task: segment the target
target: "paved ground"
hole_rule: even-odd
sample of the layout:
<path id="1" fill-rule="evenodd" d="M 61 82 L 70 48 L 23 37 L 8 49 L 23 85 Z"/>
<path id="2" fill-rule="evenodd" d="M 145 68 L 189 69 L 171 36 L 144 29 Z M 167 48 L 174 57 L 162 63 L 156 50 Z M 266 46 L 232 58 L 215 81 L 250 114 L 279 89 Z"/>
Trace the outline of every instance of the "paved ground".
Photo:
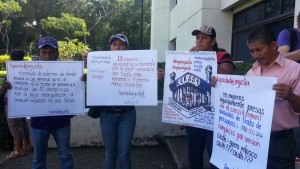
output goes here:
<path id="1" fill-rule="evenodd" d="M 132 165 L 132 169 L 176 169 L 177 167 L 167 146 L 153 146 L 149 147 L 133 147 L 131 153 Z M 104 147 L 81 147 L 79 148 L 72 148 L 74 159 L 74 169 L 104 169 Z M 6 160 L 4 156 L 10 152 L 6 152 L 0 151 L 0 169 L 31 169 L 31 164 L 33 156 L 33 152 L 31 152 L 22 157 L 14 159 Z M 49 149 L 47 159 L 47 168 L 52 169 L 59 169 L 59 164 L 57 156 L 57 152 L 56 149 Z"/>
<path id="2" fill-rule="evenodd" d="M 166 141 L 167 145 L 155 146 L 142 146 L 140 147 L 136 146 L 132 147 L 131 155 L 132 163 L 132 169 L 188 169 L 186 141 L 186 136 L 180 136 L 178 137 L 166 137 Z M 72 149 L 74 160 L 74 169 L 104 169 L 104 147 L 77 147 Z M 5 157 L 10 151 L 0 151 L 0 169 L 31 169 L 31 164 L 33 156 L 33 152 L 31 152 L 22 157 L 14 159 L 6 160 Z M 59 169 L 59 164 L 56 149 L 48 149 L 47 164 L 48 169 Z M 205 164 L 204 169 L 209 169 L 209 164 L 207 155 L 205 155 Z M 295 164 L 296 169 L 300 169 L 300 163 Z"/>

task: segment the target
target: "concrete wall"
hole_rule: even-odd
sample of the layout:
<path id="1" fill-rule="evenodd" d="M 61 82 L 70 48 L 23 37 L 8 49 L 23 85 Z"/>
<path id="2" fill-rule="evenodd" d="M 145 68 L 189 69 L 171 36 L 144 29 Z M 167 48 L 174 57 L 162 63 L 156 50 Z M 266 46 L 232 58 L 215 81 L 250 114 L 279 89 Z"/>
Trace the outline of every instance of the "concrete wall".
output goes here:
<path id="1" fill-rule="evenodd" d="M 160 143 L 164 136 L 172 136 L 185 135 L 185 130 L 180 130 L 178 125 L 170 124 L 166 123 L 162 123 L 162 103 L 163 102 L 159 101 L 158 106 L 140 106 L 136 107 L 137 113 L 137 122 L 133 141 L 133 145 L 139 146 L 146 145 L 156 145 Z M 86 146 L 99 146 L 103 145 L 101 132 L 99 123 L 99 119 L 94 119 L 88 116 L 76 116 L 72 119 L 71 136 L 71 147 Z M 49 142 L 49 147 L 57 147 L 52 137 Z"/>
<path id="2" fill-rule="evenodd" d="M 195 29 L 200 27 L 201 25 L 206 24 L 212 25 L 216 29 L 217 35 L 217 41 L 220 47 L 224 48 L 231 53 L 231 44 L 227 41 L 231 41 L 232 19 L 232 11 L 221 11 L 221 0 L 178 0 L 176 6 L 170 2 L 175 2 L 175 0 L 169 0 L 165 1 L 159 0 L 152 0 L 152 11 L 151 36 L 151 49 L 157 49 L 159 54 L 158 61 L 165 61 L 165 51 L 174 49 L 173 45 L 174 45 L 176 41 L 176 51 L 185 51 L 190 49 L 195 43 L 195 37 L 190 34 Z M 237 1 L 233 1 L 226 5 L 231 5 Z"/>
<path id="3" fill-rule="evenodd" d="M 300 11 L 300 1 L 298 0 L 294 1 L 296 2 L 295 5 L 295 14 L 294 23 L 294 27 L 297 27 L 297 17 Z"/>

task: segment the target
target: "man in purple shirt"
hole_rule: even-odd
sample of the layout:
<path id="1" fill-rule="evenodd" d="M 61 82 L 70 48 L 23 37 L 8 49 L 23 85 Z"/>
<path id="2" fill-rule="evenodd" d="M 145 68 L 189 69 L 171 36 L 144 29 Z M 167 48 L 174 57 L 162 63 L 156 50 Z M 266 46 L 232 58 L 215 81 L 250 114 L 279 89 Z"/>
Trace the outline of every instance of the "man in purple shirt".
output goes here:
<path id="1" fill-rule="evenodd" d="M 284 55 L 283 56 L 287 58 L 295 61 L 300 62 L 300 11 L 297 17 L 297 28 L 294 28 L 294 30 L 297 36 L 297 40 L 298 40 L 294 48 L 294 49 L 291 50 L 291 42 L 292 38 L 288 30 L 289 29 L 285 29 L 280 32 L 278 36 L 277 42 L 278 52 L 279 52 Z"/>

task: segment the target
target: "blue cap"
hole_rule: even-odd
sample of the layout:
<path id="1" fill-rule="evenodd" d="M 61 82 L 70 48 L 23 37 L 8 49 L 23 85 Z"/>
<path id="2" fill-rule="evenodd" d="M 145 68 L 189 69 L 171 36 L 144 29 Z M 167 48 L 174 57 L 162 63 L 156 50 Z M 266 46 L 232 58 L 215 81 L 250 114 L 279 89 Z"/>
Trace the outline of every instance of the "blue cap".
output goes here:
<path id="1" fill-rule="evenodd" d="M 42 38 L 38 41 L 38 45 L 39 49 L 46 45 L 49 45 L 53 47 L 54 48 L 58 48 L 58 44 L 57 40 L 51 37 L 47 36 Z"/>
<path id="2" fill-rule="evenodd" d="M 122 34 L 115 34 L 111 36 L 109 40 L 110 45 L 114 39 L 118 39 L 125 43 L 126 43 L 127 46 L 129 46 L 129 42 L 126 36 Z"/>

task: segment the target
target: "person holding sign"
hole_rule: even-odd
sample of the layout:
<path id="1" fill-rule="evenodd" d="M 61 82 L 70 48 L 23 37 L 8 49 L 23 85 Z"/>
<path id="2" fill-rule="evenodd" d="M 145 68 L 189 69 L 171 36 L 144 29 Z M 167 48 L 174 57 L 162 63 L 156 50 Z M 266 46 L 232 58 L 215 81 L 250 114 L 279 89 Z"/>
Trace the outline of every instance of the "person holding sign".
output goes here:
<path id="1" fill-rule="evenodd" d="M 34 151 L 34 157 L 32 165 L 32 169 L 42 168 L 46 168 L 46 159 L 49 137 L 51 133 L 57 145 L 59 154 L 60 164 L 61 169 L 69 169 L 73 168 L 73 159 L 72 154 L 70 150 L 70 134 L 71 118 L 74 116 L 67 115 L 63 116 L 58 116 L 36 117 L 31 117 L 31 130 L 33 139 Z M 38 42 L 39 54 L 40 60 L 45 61 L 57 61 L 59 54 L 58 49 L 58 45 L 57 40 L 51 37 L 42 37 Z"/>
<path id="2" fill-rule="evenodd" d="M 63 169 L 73 169 L 73 159 L 72 154 L 70 151 L 70 129 L 71 121 L 70 119 L 74 116 L 67 115 L 65 116 L 56 116 L 34 117 L 31 118 L 31 129 L 32 139 L 34 150 L 34 158 L 32 164 L 32 169 L 42 169 L 46 168 L 46 159 L 49 139 L 50 135 L 52 135 L 57 145 L 58 150 L 59 154 L 60 166 Z M 59 54 L 58 49 L 58 45 L 57 40 L 51 37 L 42 37 L 38 42 L 39 54 L 40 60 L 45 61 L 57 61 Z M 11 89 L 11 85 L 8 81 L 6 84 L 6 89 Z"/>
<path id="3" fill-rule="evenodd" d="M 117 157 L 120 162 L 120 168 L 129 169 L 131 168 L 130 149 L 135 128 L 136 124 L 136 111 L 134 106 L 100 106 L 95 108 L 101 111 L 100 120 L 100 125 L 103 139 L 105 148 L 105 169 L 116 169 L 116 163 Z M 126 36 L 122 34 L 115 34 L 110 37 L 109 42 L 111 51 L 122 50 L 127 50 L 129 46 L 129 42 Z"/>
<path id="4" fill-rule="evenodd" d="M 192 35 L 196 37 L 196 42 L 195 46 L 190 49 L 190 52 L 205 51 L 217 51 L 217 65 L 218 63 L 217 72 L 220 74 L 232 74 L 235 68 L 233 62 L 229 53 L 225 52 L 219 50 L 216 40 L 216 33 L 215 29 L 211 26 L 207 25 L 203 25 L 198 29 L 192 31 Z M 213 132 L 209 130 L 198 128 L 187 126 L 186 129 L 188 144 L 188 152 L 190 168 L 195 169 L 203 168 L 203 154 L 206 144 L 207 146 L 207 150 L 210 158 L 212 152 Z M 217 167 L 211 164 L 212 169 Z"/>
<path id="5" fill-rule="evenodd" d="M 22 156 L 27 152 L 32 150 L 32 146 L 30 140 L 30 135 L 28 123 L 27 124 L 26 118 L 15 118 L 11 119 L 7 118 L 7 123 L 10 130 L 12 137 L 13 135 L 15 146 L 15 150 L 6 156 L 7 160 L 8 159 L 14 158 Z M 10 60 L 14 61 L 21 61 L 24 59 L 25 53 L 24 51 L 18 49 L 16 49 L 11 52 Z M 7 98 L 6 93 L 9 85 L 11 84 L 4 82 L 1 86 L 1 94 L 5 94 L 4 98 L 4 102 L 6 115 L 7 115 Z"/>
<path id="6" fill-rule="evenodd" d="M 297 16 L 297 28 L 289 29 L 285 29 L 280 32 L 278 36 L 277 41 L 278 52 L 280 52 L 283 56 L 287 58 L 295 61 L 299 63 L 300 63 L 300 11 Z M 294 129 L 294 131 L 297 143 L 297 154 L 295 160 L 295 162 L 300 162 L 300 127 L 298 127 Z"/>
<path id="7" fill-rule="evenodd" d="M 273 32 L 267 27 L 255 28 L 248 36 L 247 43 L 252 56 L 256 61 L 251 69 L 247 72 L 246 76 L 273 76 L 277 77 L 277 83 L 272 87 L 276 92 L 275 104 L 272 121 L 267 168 L 270 169 L 291 169 L 295 168 L 296 144 L 293 129 L 294 128 L 299 126 L 299 117 L 297 116 L 300 112 L 300 85 L 299 81 L 300 73 L 300 67 L 298 63 L 288 59 L 284 58 L 284 56 L 277 51 L 276 41 Z"/>

